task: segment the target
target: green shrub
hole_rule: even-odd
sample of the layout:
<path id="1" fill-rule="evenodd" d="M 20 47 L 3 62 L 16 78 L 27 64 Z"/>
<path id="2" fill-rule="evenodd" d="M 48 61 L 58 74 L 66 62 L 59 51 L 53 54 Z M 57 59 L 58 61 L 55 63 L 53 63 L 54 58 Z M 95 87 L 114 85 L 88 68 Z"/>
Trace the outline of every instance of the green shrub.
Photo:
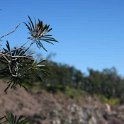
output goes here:
<path id="1" fill-rule="evenodd" d="M 104 103 L 106 103 L 113 106 L 119 104 L 120 103 L 120 99 L 118 98 L 108 98 L 103 95 L 96 95 L 100 100 L 101 101 Z"/>

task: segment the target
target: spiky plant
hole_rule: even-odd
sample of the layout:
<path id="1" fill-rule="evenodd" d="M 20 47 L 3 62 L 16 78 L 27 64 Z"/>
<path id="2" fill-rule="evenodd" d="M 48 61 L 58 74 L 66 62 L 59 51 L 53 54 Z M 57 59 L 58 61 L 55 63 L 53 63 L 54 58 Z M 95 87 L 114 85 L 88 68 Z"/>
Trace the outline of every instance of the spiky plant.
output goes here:
<path id="1" fill-rule="evenodd" d="M 7 77 L 8 81 L 8 85 L 5 90 L 6 92 L 8 88 L 12 88 L 16 86 L 17 85 L 23 86 L 25 88 L 24 82 L 25 83 L 30 83 L 31 81 L 35 81 L 32 79 L 40 77 L 39 72 L 43 75 L 47 74 L 47 68 L 44 64 L 45 60 L 40 60 L 42 61 L 38 62 L 34 59 L 32 55 L 28 55 L 25 49 L 26 48 L 19 48 L 13 47 L 15 48 L 11 49 L 8 41 L 6 43 L 6 47 L 5 49 L 4 47 L 0 53 L 0 63 L 3 65 L 1 69 L 0 70 L 0 76 L 3 77 Z M 34 75 L 36 77 L 34 77 L 30 75 Z"/>
<path id="2" fill-rule="evenodd" d="M 38 21 L 33 22 L 31 18 L 28 16 L 29 20 L 29 22 L 24 24 L 28 27 L 27 28 L 29 31 L 30 36 L 27 38 L 33 41 L 32 43 L 36 43 L 37 47 L 40 48 L 42 47 L 45 51 L 47 51 L 42 42 L 44 41 L 51 44 L 54 44 L 54 42 L 59 42 L 54 38 L 51 36 L 53 35 L 47 34 L 53 29 L 49 27 L 51 26 L 46 24 L 45 24 L 40 20 L 38 18 Z"/>
<path id="3" fill-rule="evenodd" d="M 0 118 L 0 124 L 27 124 L 28 123 L 27 119 L 23 116 L 19 116 L 13 115 L 13 114 L 8 112 L 8 114 L 7 112 L 5 116 L 4 114 L 4 116 Z"/>
<path id="4" fill-rule="evenodd" d="M 42 48 L 46 51 L 47 51 L 45 47 L 43 46 L 42 42 L 44 41 L 48 43 L 53 44 L 53 42 L 57 42 L 57 40 L 52 37 L 52 35 L 47 34 L 53 29 L 49 27 L 51 26 L 46 24 L 45 24 L 40 20 L 33 22 L 29 16 L 28 15 L 29 21 L 28 23 L 24 23 L 29 31 L 30 36 L 27 38 L 31 40 L 31 42 L 28 47 L 24 47 L 27 42 L 22 45 L 19 47 L 15 47 L 11 48 L 10 45 L 9 41 L 6 41 L 6 45 L 0 49 L 0 78 L 6 78 L 7 80 L 8 85 L 4 91 L 7 92 L 9 88 L 13 88 L 19 85 L 20 86 L 24 87 L 26 89 L 25 85 L 28 84 L 29 84 L 37 80 L 38 79 L 42 80 L 42 78 L 45 74 L 46 77 L 48 74 L 48 68 L 45 63 L 47 61 L 43 59 L 39 61 L 38 61 L 35 59 L 33 54 L 28 54 L 31 47 L 35 42 L 38 48 Z M 0 118 L 0 124 L 4 123 L 11 124 L 25 124 L 28 122 L 21 116 L 17 117 L 11 113 L 6 113 L 6 115 Z M 4 35 L 0 37 L 0 40 L 6 36 L 10 35 L 12 33 L 17 29 L 19 25 L 17 25 L 15 29 L 7 34 Z"/>

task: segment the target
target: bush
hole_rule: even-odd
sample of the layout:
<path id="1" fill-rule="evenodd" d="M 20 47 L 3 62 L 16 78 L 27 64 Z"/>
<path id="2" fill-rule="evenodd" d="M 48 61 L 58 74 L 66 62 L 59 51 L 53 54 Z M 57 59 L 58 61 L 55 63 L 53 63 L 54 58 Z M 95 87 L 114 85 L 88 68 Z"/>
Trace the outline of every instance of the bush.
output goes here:
<path id="1" fill-rule="evenodd" d="M 27 90 L 28 87 L 35 84 L 32 82 L 38 81 L 42 81 L 43 77 L 48 75 L 48 69 L 45 63 L 47 61 L 43 59 L 39 60 L 38 60 L 35 58 L 34 57 L 35 53 L 30 53 L 30 48 L 31 50 L 32 45 L 36 44 L 39 49 L 41 48 L 46 51 L 48 50 L 44 47 L 44 46 L 42 41 L 52 44 L 55 42 L 57 42 L 58 41 L 51 36 L 53 35 L 47 34 L 53 29 L 49 27 L 51 26 L 46 24 L 44 24 L 39 18 L 37 21 L 33 22 L 31 18 L 28 16 L 29 21 L 26 23 L 24 23 L 28 30 L 29 34 L 29 35 L 26 42 L 20 46 L 11 48 L 10 43 L 9 41 L 6 41 L 6 45 L 3 45 L 2 43 L 2 47 L 0 50 L 0 78 L 7 78 L 7 81 L 8 85 L 4 91 L 7 92 L 9 88 L 14 88 L 18 86 L 25 88 Z M 0 118 L 0 123 L 15 124 L 27 124 L 27 122 L 25 118 L 22 118 L 22 116 L 18 117 L 17 116 L 12 114 L 13 113 L 7 113 L 6 115 Z M 0 37 L 1 42 L 5 36 L 6 37 L 12 33 L 14 33 L 16 30 L 20 25 L 19 23 L 14 30 Z M 27 48 L 26 46 L 27 44 Z"/>
<path id="2" fill-rule="evenodd" d="M 120 103 L 120 99 L 118 98 L 108 98 L 102 95 L 96 95 L 100 100 L 101 101 L 104 103 L 106 103 L 113 106 L 116 105 L 118 105 Z"/>

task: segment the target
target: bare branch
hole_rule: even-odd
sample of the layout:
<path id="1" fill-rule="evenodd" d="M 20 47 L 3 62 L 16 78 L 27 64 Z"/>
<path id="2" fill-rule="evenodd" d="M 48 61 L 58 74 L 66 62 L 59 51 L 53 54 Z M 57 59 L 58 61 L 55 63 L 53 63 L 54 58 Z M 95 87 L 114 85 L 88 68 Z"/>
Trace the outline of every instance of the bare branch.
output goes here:
<path id="1" fill-rule="evenodd" d="M 0 57 L 3 56 L 4 57 L 9 56 L 7 57 L 18 58 L 26 58 L 31 60 L 35 60 L 30 56 L 13 56 L 8 54 L 0 53 Z M 5 58 L 7 61 L 8 62 L 7 58 Z"/>
<path id="2" fill-rule="evenodd" d="M 0 37 L 0 39 L 1 39 L 15 32 L 20 25 L 19 23 L 15 28 L 15 29 L 8 33 Z"/>

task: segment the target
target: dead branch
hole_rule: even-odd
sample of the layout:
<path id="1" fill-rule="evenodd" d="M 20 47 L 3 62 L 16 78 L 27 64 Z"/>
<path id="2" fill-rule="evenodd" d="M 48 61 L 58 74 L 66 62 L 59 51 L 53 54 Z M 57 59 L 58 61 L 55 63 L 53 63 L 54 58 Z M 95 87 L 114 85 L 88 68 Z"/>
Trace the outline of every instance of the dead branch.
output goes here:
<path id="1" fill-rule="evenodd" d="M 10 32 L 6 34 L 1 36 L 0 39 L 1 39 L 15 32 L 20 25 L 19 23 L 15 28 L 15 29 Z"/>

